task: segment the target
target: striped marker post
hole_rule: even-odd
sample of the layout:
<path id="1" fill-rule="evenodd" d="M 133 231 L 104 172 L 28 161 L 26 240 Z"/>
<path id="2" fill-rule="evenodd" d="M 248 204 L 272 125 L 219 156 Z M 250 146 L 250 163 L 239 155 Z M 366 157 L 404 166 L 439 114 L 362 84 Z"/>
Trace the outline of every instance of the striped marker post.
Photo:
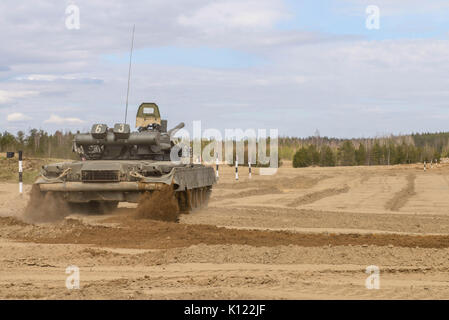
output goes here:
<path id="1" fill-rule="evenodd" d="M 216 156 L 216 178 L 219 179 L 219 162 L 218 153 Z"/>
<path id="2" fill-rule="evenodd" d="M 236 155 L 235 170 L 235 179 L 238 180 L 239 180 L 238 171 L 238 156 Z"/>
<path id="3" fill-rule="evenodd" d="M 248 163 L 249 169 L 249 178 L 250 180 L 252 175 L 251 168 L 251 162 L 249 159 Z"/>
<path id="4" fill-rule="evenodd" d="M 19 151 L 19 192 L 21 196 L 23 193 L 23 173 L 22 156 L 22 151 Z"/>

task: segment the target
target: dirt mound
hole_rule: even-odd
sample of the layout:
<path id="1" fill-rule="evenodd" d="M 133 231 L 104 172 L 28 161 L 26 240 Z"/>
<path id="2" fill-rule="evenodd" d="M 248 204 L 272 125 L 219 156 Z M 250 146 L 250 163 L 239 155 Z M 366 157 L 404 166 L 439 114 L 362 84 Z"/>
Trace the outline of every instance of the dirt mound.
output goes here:
<path id="1" fill-rule="evenodd" d="M 29 201 L 23 213 L 22 218 L 25 221 L 29 223 L 42 222 L 49 222 L 61 220 L 66 216 L 70 214 L 70 210 L 66 202 L 57 195 L 51 192 L 47 192 L 45 195 L 41 193 L 39 187 L 34 184 L 31 190 Z"/>
<path id="2" fill-rule="evenodd" d="M 166 186 L 162 189 L 151 192 L 147 192 L 141 196 L 137 209 L 136 217 L 139 218 L 149 219 L 163 221 L 178 222 L 180 212 L 177 200 L 174 193 L 173 186 L 169 185 L 171 186 Z"/>
<path id="3" fill-rule="evenodd" d="M 416 194 L 415 191 L 415 183 L 416 175 L 414 174 L 409 174 L 406 179 L 407 179 L 407 185 L 401 190 L 394 195 L 392 199 L 390 199 L 385 205 L 385 209 L 393 211 L 397 211 L 401 208 L 407 203 L 408 199 Z"/>

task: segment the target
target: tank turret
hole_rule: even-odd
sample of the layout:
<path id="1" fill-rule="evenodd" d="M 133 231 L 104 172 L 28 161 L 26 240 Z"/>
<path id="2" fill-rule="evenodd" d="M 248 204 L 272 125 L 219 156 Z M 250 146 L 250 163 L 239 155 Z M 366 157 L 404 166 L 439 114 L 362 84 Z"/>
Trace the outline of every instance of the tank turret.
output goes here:
<path id="1" fill-rule="evenodd" d="M 73 146 L 73 151 L 78 153 L 81 159 L 96 160 L 138 160 L 145 159 L 166 161 L 170 160 L 170 153 L 171 149 L 174 144 L 172 138 L 177 131 L 185 126 L 182 122 L 172 129 L 167 131 L 167 120 L 161 120 L 158 106 L 154 103 L 142 103 L 138 109 L 136 119 L 137 132 L 130 132 L 130 128 L 128 124 L 115 124 L 113 128 L 108 128 L 107 124 L 94 124 L 90 132 L 75 135 Z"/>

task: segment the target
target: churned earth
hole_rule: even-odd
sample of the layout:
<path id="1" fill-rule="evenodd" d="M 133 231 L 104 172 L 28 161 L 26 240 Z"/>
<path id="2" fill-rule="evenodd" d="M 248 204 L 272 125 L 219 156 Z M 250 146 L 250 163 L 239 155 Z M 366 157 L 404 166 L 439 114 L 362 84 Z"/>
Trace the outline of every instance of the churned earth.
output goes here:
<path id="1" fill-rule="evenodd" d="M 116 211 L 105 214 L 71 214 L 58 221 L 35 223 L 23 217 L 31 186 L 26 184 L 24 196 L 19 195 L 18 185 L 10 182 L 0 182 L 0 299 L 290 299 L 449 299 L 449 166 L 440 165 L 424 171 L 421 165 L 395 166 L 316 168 L 295 169 L 285 165 L 274 176 L 262 176 L 253 168 L 252 178 L 248 179 L 247 168 L 240 168 L 240 181 L 234 180 L 234 168 L 220 166 L 220 181 L 214 187 L 209 207 L 181 215 L 178 223 L 149 220 L 131 204 L 121 204 Z M 78 266 L 80 274 L 80 289 L 67 290 L 67 266 Z M 366 289 L 367 266 L 378 266 L 380 289 Z"/>

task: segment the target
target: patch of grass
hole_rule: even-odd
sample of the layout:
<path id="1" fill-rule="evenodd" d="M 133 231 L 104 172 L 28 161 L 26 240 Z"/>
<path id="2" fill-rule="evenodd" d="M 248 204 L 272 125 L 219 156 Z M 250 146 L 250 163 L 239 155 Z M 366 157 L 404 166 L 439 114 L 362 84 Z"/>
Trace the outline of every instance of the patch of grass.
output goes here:
<path id="1" fill-rule="evenodd" d="M 38 176 L 43 165 L 56 162 L 60 162 L 61 160 L 50 159 L 24 158 L 23 161 L 23 182 L 26 184 L 30 184 L 34 182 Z M 4 157 L 0 157 L 0 182 L 18 182 L 18 162 L 17 158 L 9 159 Z"/>
<path id="2" fill-rule="evenodd" d="M 293 147 L 289 146 L 284 146 L 280 145 L 278 149 L 280 159 L 285 160 L 291 160 L 293 157 L 296 151 L 297 150 Z"/>

